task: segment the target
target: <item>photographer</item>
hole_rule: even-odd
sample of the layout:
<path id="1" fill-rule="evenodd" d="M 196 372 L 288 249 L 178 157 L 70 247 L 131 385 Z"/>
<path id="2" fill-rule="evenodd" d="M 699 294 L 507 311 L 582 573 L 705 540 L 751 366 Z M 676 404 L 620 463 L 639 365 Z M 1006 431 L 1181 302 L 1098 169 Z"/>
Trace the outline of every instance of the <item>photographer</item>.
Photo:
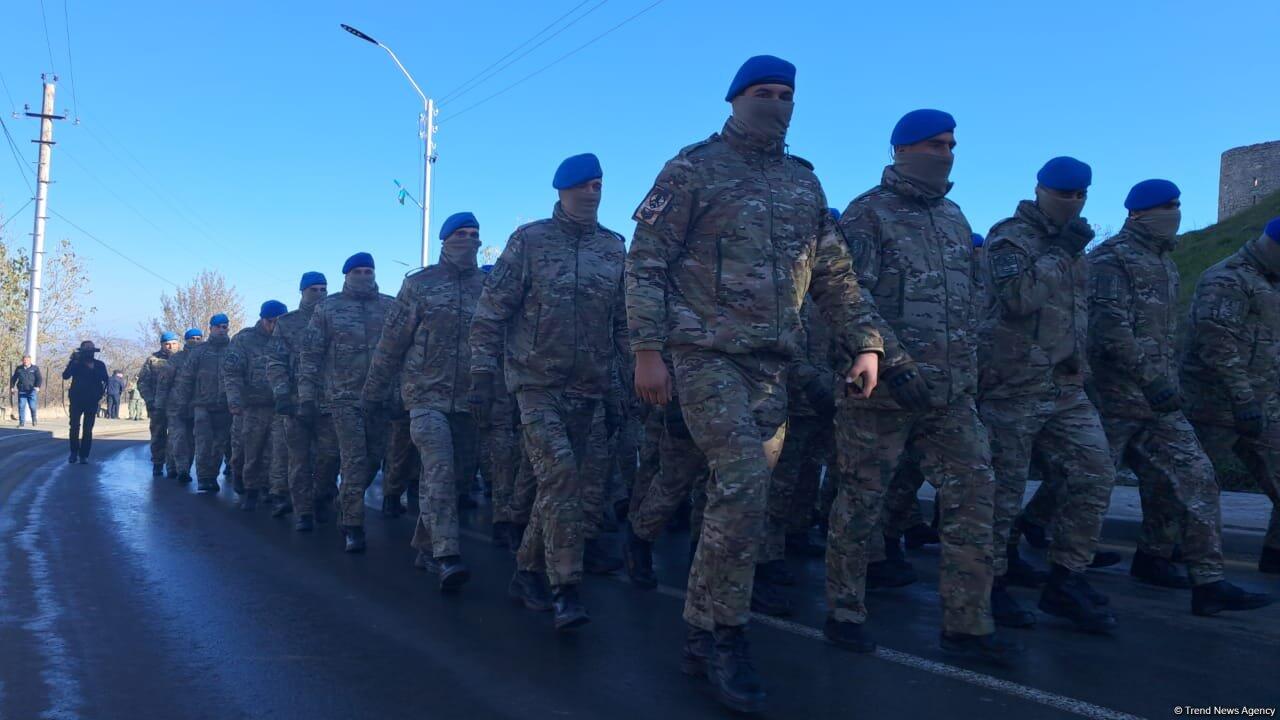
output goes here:
<path id="1" fill-rule="evenodd" d="M 68 394 L 70 401 L 69 424 L 70 453 L 68 462 L 86 464 L 92 441 L 92 432 L 96 417 L 96 412 L 109 380 L 105 364 L 93 357 L 99 350 L 92 341 L 85 340 L 72 355 L 70 361 L 62 374 L 63 379 L 73 381 Z"/>

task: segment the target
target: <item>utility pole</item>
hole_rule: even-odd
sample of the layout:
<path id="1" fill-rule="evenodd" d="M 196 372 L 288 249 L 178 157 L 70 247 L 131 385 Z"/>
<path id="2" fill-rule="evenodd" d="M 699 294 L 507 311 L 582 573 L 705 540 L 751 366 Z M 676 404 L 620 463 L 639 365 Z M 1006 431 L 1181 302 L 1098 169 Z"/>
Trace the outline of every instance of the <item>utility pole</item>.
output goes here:
<path id="1" fill-rule="evenodd" d="M 40 139 L 31 141 L 39 145 L 33 240 L 29 289 L 28 316 L 25 353 L 31 356 L 33 363 L 37 361 L 39 323 L 41 308 L 42 273 L 51 153 L 53 144 L 53 120 L 60 120 L 66 117 L 54 114 L 54 102 L 57 77 L 50 79 L 42 74 L 43 88 L 43 97 L 41 113 L 24 112 L 27 117 L 41 118 Z"/>

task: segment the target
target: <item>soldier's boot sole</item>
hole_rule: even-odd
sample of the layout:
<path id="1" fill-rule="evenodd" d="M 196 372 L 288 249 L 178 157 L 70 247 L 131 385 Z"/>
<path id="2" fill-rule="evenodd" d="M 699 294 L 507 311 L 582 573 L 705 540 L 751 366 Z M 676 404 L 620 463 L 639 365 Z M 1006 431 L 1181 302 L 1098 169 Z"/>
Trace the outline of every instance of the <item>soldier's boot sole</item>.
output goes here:
<path id="1" fill-rule="evenodd" d="M 442 570 L 439 577 L 439 587 L 442 592 L 455 592 L 461 589 L 469 580 L 471 576 L 469 569 L 463 563 L 458 563 Z"/>
<path id="2" fill-rule="evenodd" d="M 1246 611 L 1267 607 L 1273 602 L 1269 595 L 1261 593 L 1252 593 L 1224 581 L 1193 587 L 1191 607 L 1193 614 L 1199 616 L 1213 616 L 1225 611 Z"/>
<path id="3" fill-rule="evenodd" d="M 584 607 L 579 607 L 568 612 L 557 614 L 554 620 L 554 626 L 557 631 L 569 631 L 583 626 L 591 622 L 589 614 Z"/>

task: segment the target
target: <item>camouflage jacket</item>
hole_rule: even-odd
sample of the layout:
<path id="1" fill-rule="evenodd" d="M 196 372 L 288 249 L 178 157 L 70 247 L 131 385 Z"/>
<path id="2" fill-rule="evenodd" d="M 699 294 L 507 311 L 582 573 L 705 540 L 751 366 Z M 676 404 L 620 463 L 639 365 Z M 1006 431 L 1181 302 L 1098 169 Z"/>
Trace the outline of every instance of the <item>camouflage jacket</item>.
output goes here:
<path id="1" fill-rule="evenodd" d="M 830 215 L 822 187 L 808 162 L 783 153 L 780 144 L 765 145 L 739 132 L 731 119 L 720 134 L 685 148 L 662 169 L 651 191 L 634 214 L 637 226 L 627 259 L 627 312 L 633 350 L 689 349 L 703 348 L 731 354 L 776 353 L 790 358 L 800 352 L 802 300 L 808 292 L 832 322 L 841 356 L 836 369 L 844 372 L 856 353 L 881 350 L 881 340 L 869 317 L 872 308 L 861 300 L 847 249 Z"/>
<path id="2" fill-rule="evenodd" d="M 472 318 L 486 277 L 478 268 L 462 269 L 443 262 L 424 269 L 406 278 L 391 310 L 387 313 L 380 340 L 371 362 L 364 390 L 365 397 L 380 400 L 387 399 L 390 384 L 400 379 L 400 400 L 406 410 L 428 408 L 448 413 L 468 411 L 467 397 L 470 387 L 470 356 L 469 339 Z"/>
<path id="3" fill-rule="evenodd" d="M 224 389 L 230 407 L 241 407 L 271 405 L 274 399 L 266 368 L 272 335 L 256 324 L 239 332 L 232 340 L 223 360 L 222 374 Z"/>
<path id="4" fill-rule="evenodd" d="M 979 326 L 979 392 L 983 397 L 1004 398 L 1051 393 L 1058 385 L 1082 385 L 1087 372 L 1088 270 L 1084 254 L 1074 258 L 1047 240 L 1058 231 L 1032 201 L 1022 201 L 1013 217 L 997 223 L 987 235 L 982 268 L 985 301 Z"/>
<path id="5" fill-rule="evenodd" d="M 1267 276 L 1247 246 L 1205 271 L 1197 283 L 1190 311 L 1187 347 L 1181 370 L 1186 415 L 1195 421 L 1227 426 L 1233 425 L 1232 406 L 1253 402 L 1267 404 L 1277 393 L 1280 382 L 1280 278 Z"/>
<path id="6" fill-rule="evenodd" d="M 1108 416 L 1145 419 L 1155 417 L 1140 388 L 1160 377 L 1177 384 L 1176 336 L 1178 323 L 1179 274 L 1170 254 L 1171 246 L 1152 237 L 1136 223 L 1126 222 L 1120 233 L 1106 241 L 1087 256 L 1090 275 L 1089 354 L 1094 396 L 1101 412 Z"/>
<path id="7" fill-rule="evenodd" d="M 161 350 L 152 354 L 145 360 L 136 380 L 136 389 L 148 407 L 159 408 L 163 406 L 156 404 L 159 397 L 159 380 L 164 368 L 169 362 L 172 356 L 168 351 Z"/>
<path id="8" fill-rule="evenodd" d="M 832 339 L 830 328 L 815 306 L 811 298 L 806 298 L 801 308 L 802 336 L 799 353 L 794 357 L 788 371 L 787 385 L 788 397 L 788 413 L 793 416 L 812 417 L 817 415 L 817 411 L 810 403 L 804 389 L 815 378 L 825 386 L 827 390 L 835 392 L 835 374 L 831 367 Z"/>
<path id="9" fill-rule="evenodd" d="M 291 402 L 297 402 L 297 384 L 303 339 L 315 307 L 316 306 L 300 307 L 279 317 L 268 347 L 266 365 L 267 377 L 274 399 L 286 399 Z"/>
<path id="10" fill-rule="evenodd" d="M 486 281 L 473 318 L 470 337 L 471 367 L 474 372 L 496 372 L 499 353 L 504 353 L 506 384 L 513 393 L 528 388 L 560 388 L 569 394 L 592 398 L 604 398 L 610 386 L 609 371 L 616 354 L 626 355 L 626 320 L 622 286 L 624 248 L 622 236 L 599 225 L 585 226 L 572 221 L 557 204 L 552 218 L 521 226 L 512 236 Z"/>
<path id="11" fill-rule="evenodd" d="M 945 405 L 960 397 L 973 395 L 977 387 L 977 303 L 979 298 L 973 278 L 973 248 L 971 227 L 958 205 L 942 196 L 930 195 L 905 179 L 892 166 L 885 168 L 880 185 L 852 200 L 839 222 L 848 243 L 864 300 L 876 308 L 877 328 L 884 341 L 886 368 L 914 360 L 933 388 L 934 404 Z M 886 386 L 876 389 L 866 407 L 898 409 Z"/>
<path id="12" fill-rule="evenodd" d="M 358 292 L 345 287 L 341 292 L 329 295 L 316 306 L 304 337 L 298 373 L 298 397 L 301 402 L 316 401 L 321 408 L 350 407 L 359 403 L 371 359 L 381 334 L 386 315 L 396 301 L 391 297 L 374 291 Z"/>
<path id="13" fill-rule="evenodd" d="M 156 373 L 156 397 L 154 406 L 155 410 L 180 410 L 174 390 L 177 373 L 190 357 L 190 351 L 201 343 L 186 341 L 183 349 L 173 355 L 167 363 L 157 368 Z"/>
<path id="14" fill-rule="evenodd" d="M 222 362 L 230 344 L 228 336 L 210 336 L 207 340 L 188 350 L 189 356 L 186 362 L 182 363 L 175 378 L 173 392 L 176 397 L 176 407 L 183 411 L 200 407 L 216 412 L 227 412 L 227 401 L 221 378 Z"/>

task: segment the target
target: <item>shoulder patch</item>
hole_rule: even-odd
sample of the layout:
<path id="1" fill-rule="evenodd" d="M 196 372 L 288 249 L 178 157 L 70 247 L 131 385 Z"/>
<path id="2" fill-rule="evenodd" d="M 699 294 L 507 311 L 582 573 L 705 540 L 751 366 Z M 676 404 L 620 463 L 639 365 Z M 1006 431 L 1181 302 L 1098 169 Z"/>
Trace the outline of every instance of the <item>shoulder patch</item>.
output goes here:
<path id="1" fill-rule="evenodd" d="M 503 282 L 510 273 L 510 264 L 500 257 L 495 263 L 489 274 L 487 276 L 484 283 L 486 287 L 490 287 L 495 286 Z"/>
<path id="2" fill-rule="evenodd" d="M 1112 271 L 1102 271 L 1097 273 L 1095 280 L 1094 294 L 1094 298 L 1101 300 L 1118 301 L 1121 294 L 1120 290 L 1122 280 L 1116 272 Z"/>
<path id="3" fill-rule="evenodd" d="M 660 185 L 654 185 L 650 192 L 633 214 L 633 220 L 651 226 L 655 224 L 670 208 L 673 197 L 673 193 L 668 189 Z"/>
<path id="4" fill-rule="evenodd" d="M 1012 252 L 1003 252 L 1005 253 L 993 254 L 990 259 L 993 277 L 998 280 L 1017 276 L 1022 271 L 1022 262 L 1021 257 L 1018 253 Z"/>

